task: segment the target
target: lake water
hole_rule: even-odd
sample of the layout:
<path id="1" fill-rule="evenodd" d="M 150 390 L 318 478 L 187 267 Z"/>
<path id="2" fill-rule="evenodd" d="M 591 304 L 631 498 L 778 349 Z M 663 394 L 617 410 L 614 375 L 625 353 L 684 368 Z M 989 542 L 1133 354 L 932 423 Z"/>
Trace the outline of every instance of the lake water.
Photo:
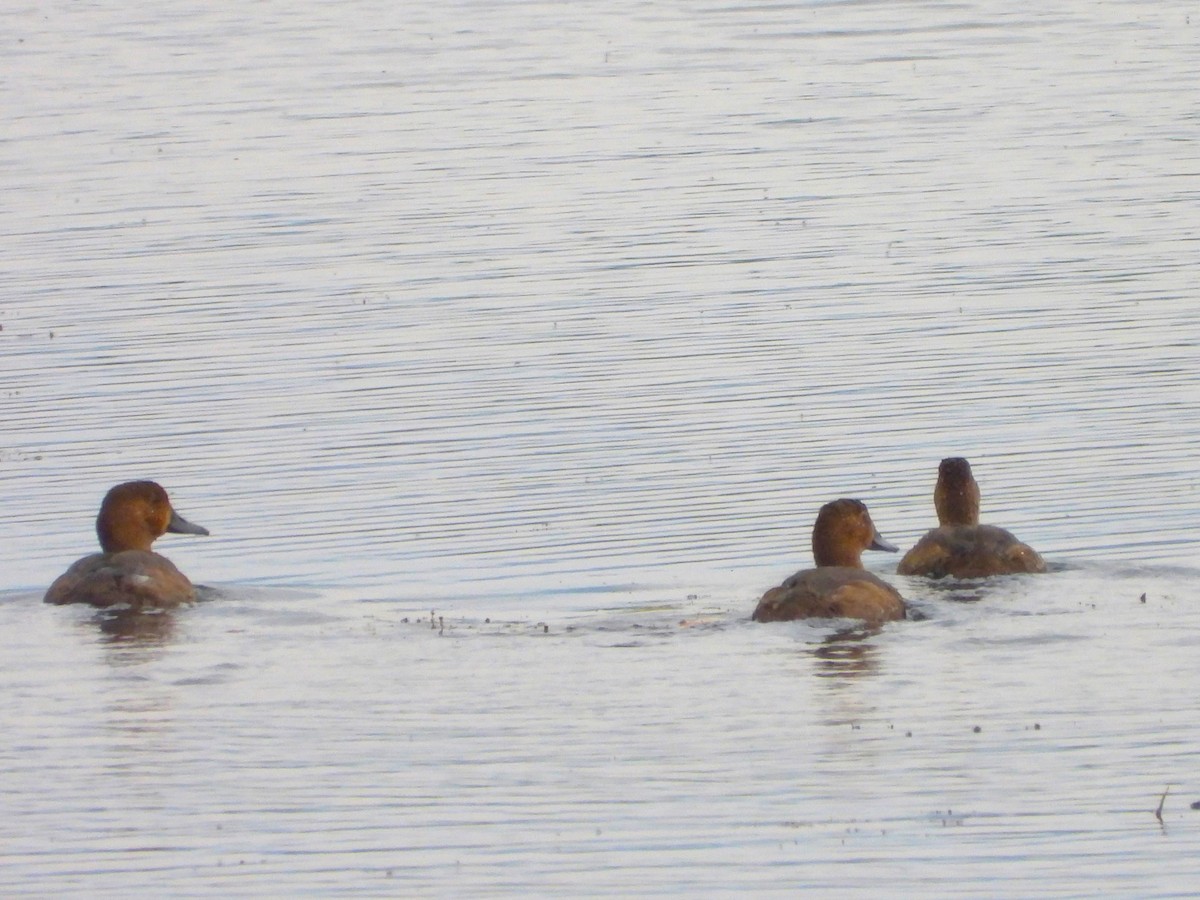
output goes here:
<path id="1" fill-rule="evenodd" d="M 1200 308 L 1196 303 L 1200 17 L 1186 2 L 1051 3 L 1033 10 L 982 2 L 258 4 L 223 7 L 172 0 L 144 8 L 58 3 L 0 11 L 5 43 L 0 360 L 5 511 L 0 527 L 0 891 L 3 895 L 729 895 L 1186 896 L 1197 885 L 1200 629 Z M 894 576 L 895 557 L 871 554 L 867 565 L 899 586 L 921 617 L 868 635 L 825 623 L 749 624 L 759 594 L 811 560 L 807 542 L 818 506 L 840 495 L 865 499 L 883 535 L 907 548 L 931 525 L 935 466 L 947 454 L 970 457 L 984 494 L 984 520 L 1010 527 L 1051 561 L 1051 574 L 957 587 Z M 153 477 L 211 538 L 166 537 L 157 546 L 204 588 L 207 603 L 130 622 L 39 602 L 46 585 L 94 544 L 94 511 L 111 484 Z"/>

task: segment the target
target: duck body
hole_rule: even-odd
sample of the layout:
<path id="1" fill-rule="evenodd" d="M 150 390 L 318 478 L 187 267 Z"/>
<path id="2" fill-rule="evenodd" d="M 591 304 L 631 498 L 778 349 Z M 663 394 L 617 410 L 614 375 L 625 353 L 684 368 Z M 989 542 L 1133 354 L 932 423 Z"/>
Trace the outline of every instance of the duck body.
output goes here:
<path id="1" fill-rule="evenodd" d="M 799 571 L 762 596 L 752 616 L 753 621 L 766 622 L 813 618 L 854 618 L 874 623 L 906 618 L 907 605 L 897 590 L 861 566 L 861 553 L 865 548 L 895 552 L 896 548 L 879 535 L 864 504 L 854 499 L 839 499 L 822 507 L 813 530 L 813 553 L 816 567 Z"/>
<path id="2" fill-rule="evenodd" d="M 152 551 L 128 550 L 112 554 L 96 553 L 78 560 L 53 582 L 45 596 L 45 602 L 56 605 L 83 603 L 102 608 L 121 605 L 137 608 L 155 607 L 166 608 L 194 602 L 196 596 L 195 587 L 168 558 Z"/>
<path id="3" fill-rule="evenodd" d="M 906 618 L 906 605 L 897 590 L 865 569 L 839 566 L 814 568 L 798 572 L 764 594 L 752 617 L 754 621 L 762 622 L 794 620 L 804 618 L 850 618 L 878 622 Z"/>
<path id="4" fill-rule="evenodd" d="M 150 549 L 153 540 L 167 532 L 207 535 L 207 530 L 188 521 L 173 510 L 165 490 L 155 482 L 137 481 L 118 485 L 110 490 L 103 501 L 96 525 L 102 551 L 79 559 L 52 583 L 45 596 L 45 602 L 57 605 L 83 603 L 98 607 L 127 606 L 134 609 L 172 607 L 192 602 L 196 599 L 195 587 L 171 561 Z"/>
<path id="5" fill-rule="evenodd" d="M 1037 552 L 1006 529 L 989 525 L 947 525 L 931 529 L 902 558 L 897 568 L 898 574 L 924 576 L 934 578 L 950 577 L 963 579 L 990 577 L 995 575 L 1046 572 L 1046 563 Z"/>
<path id="6" fill-rule="evenodd" d="M 1004 528 L 979 523 L 980 492 L 967 459 L 956 457 L 942 460 L 934 493 L 935 508 L 938 514 L 939 526 L 927 532 L 901 560 L 897 568 L 898 574 L 932 577 L 979 578 L 1008 574 L 1046 572 L 1046 563 L 1035 550 Z"/>

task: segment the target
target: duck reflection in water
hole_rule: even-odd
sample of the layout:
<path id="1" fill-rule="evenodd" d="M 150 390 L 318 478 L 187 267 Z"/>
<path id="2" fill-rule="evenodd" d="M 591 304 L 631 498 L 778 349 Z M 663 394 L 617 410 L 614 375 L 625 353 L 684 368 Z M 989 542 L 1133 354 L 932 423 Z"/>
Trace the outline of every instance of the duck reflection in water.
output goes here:
<path id="1" fill-rule="evenodd" d="M 996 526 L 980 524 L 980 490 L 966 458 L 955 457 L 942 460 L 934 493 L 934 502 L 940 525 L 926 533 L 902 559 L 897 569 L 898 574 L 941 578 L 946 576 L 963 579 L 980 578 L 1005 574 L 1046 572 L 1046 566 L 1041 556 L 1029 546 L 1019 541 L 1011 532 Z"/>
<path id="2" fill-rule="evenodd" d="M 104 637 L 105 643 L 114 644 L 124 643 L 151 646 L 165 645 L 174 637 L 176 621 L 172 613 L 167 611 L 132 609 L 126 608 L 101 611 L 92 619 Z"/>
<path id="3" fill-rule="evenodd" d="M 841 630 L 826 637 L 822 643 L 809 651 L 816 660 L 814 673 L 817 677 L 834 679 L 853 678 L 874 674 L 878 670 L 877 647 L 869 640 L 879 632 L 879 627 Z"/>

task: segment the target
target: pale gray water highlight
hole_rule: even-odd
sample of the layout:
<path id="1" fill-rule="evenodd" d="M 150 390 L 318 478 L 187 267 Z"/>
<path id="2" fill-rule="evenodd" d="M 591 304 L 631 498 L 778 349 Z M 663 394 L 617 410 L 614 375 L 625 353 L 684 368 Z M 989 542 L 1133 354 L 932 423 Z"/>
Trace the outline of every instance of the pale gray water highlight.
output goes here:
<path id="1" fill-rule="evenodd" d="M 0 787 L 8 892 L 148 886 L 178 894 L 278 889 L 377 894 L 390 866 L 409 875 L 399 892 L 705 892 L 839 887 L 864 893 L 897 883 L 1028 894 L 1187 893 L 1196 824 L 1188 814 L 1196 587 L 1199 331 L 1195 300 L 1197 23 L 1186 3 L 1057 4 L 1032 12 L 997 3 L 605 4 L 276 5 L 212 9 L 178 1 L 146 10 L 68 6 L 3 12 L 8 126 L 0 143 L 5 257 L 0 273 L 4 603 L 8 747 Z M 762 590 L 806 563 L 814 511 L 832 496 L 862 496 L 886 537 L 906 547 L 931 524 L 935 464 L 947 454 L 970 456 L 983 487 L 985 519 L 1008 526 L 1065 569 L 1032 586 L 1005 582 L 974 606 L 898 580 L 929 620 L 892 627 L 831 667 L 818 666 L 824 629 L 757 630 L 741 623 Z M 86 611 L 44 609 L 37 601 L 48 582 L 94 545 L 91 522 L 106 487 L 130 477 L 156 477 L 211 538 L 165 538 L 162 552 L 227 598 L 175 616 L 161 639 L 109 643 Z M 943 740 L 900 746 L 895 777 L 863 772 L 906 722 Z M 449 642 L 395 622 L 433 609 L 457 624 Z M 1033 710 L 1075 725 L 1020 744 Z M 800 869 L 782 864 L 788 822 L 806 823 Z M 821 708 L 845 694 L 863 711 L 858 733 Z M 148 734 L 179 767 L 150 763 L 124 735 Z M 447 759 L 465 760 L 415 798 L 406 786 Z M 513 690 L 558 707 L 563 717 L 521 714 Z M 257 847 L 272 864 L 232 870 L 234 848 Z M 1145 813 L 1173 780 L 1166 833 Z M 431 690 L 438 709 L 465 711 L 452 730 L 416 698 Z M 787 769 L 788 752 L 815 744 L 833 749 Z M 483 619 L 518 623 L 498 650 Z M 679 630 L 677 621 L 710 615 L 720 627 Z M 966 811 L 962 827 L 943 828 L 941 808 Z M 303 601 L 250 586 L 299 586 Z M 115 769 L 130 787 L 103 794 Z M 379 754 L 413 740 L 415 756 Z"/>

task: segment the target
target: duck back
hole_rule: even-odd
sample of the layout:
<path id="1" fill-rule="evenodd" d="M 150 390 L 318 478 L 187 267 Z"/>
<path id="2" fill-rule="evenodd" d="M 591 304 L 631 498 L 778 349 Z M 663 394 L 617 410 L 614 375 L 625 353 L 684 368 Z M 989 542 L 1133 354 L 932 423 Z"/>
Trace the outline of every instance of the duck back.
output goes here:
<path id="1" fill-rule="evenodd" d="M 764 594 L 752 616 L 754 621 L 764 622 L 792 620 L 802 618 L 853 618 L 873 622 L 879 622 L 906 618 L 906 606 L 899 593 L 884 581 L 864 569 L 838 566 L 824 566 L 799 572 Z"/>
<path id="2" fill-rule="evenodd" d="M 194 602 L 196 595 L 193 585 L 170 560 L 152 551 L 142 550 L 129 550 L 116 553 L 98 553 L 80 559 L 52 583 L 45 596 L 45 602 L 57 605 L 83 603 L 98 607 L 123 605 L 133 608 L 164 608 Z"/>
<path id="3" fill-rule="evenodd" d="M 898 574 L 932 577 L 978 578 L 1007 574 L 1046 572 L 1045 562 L 1039 554 L 1004 528 L 988 525 L 945 525 L 928 531 L 914 547 L 907 552 L 897 567 Z"/>

